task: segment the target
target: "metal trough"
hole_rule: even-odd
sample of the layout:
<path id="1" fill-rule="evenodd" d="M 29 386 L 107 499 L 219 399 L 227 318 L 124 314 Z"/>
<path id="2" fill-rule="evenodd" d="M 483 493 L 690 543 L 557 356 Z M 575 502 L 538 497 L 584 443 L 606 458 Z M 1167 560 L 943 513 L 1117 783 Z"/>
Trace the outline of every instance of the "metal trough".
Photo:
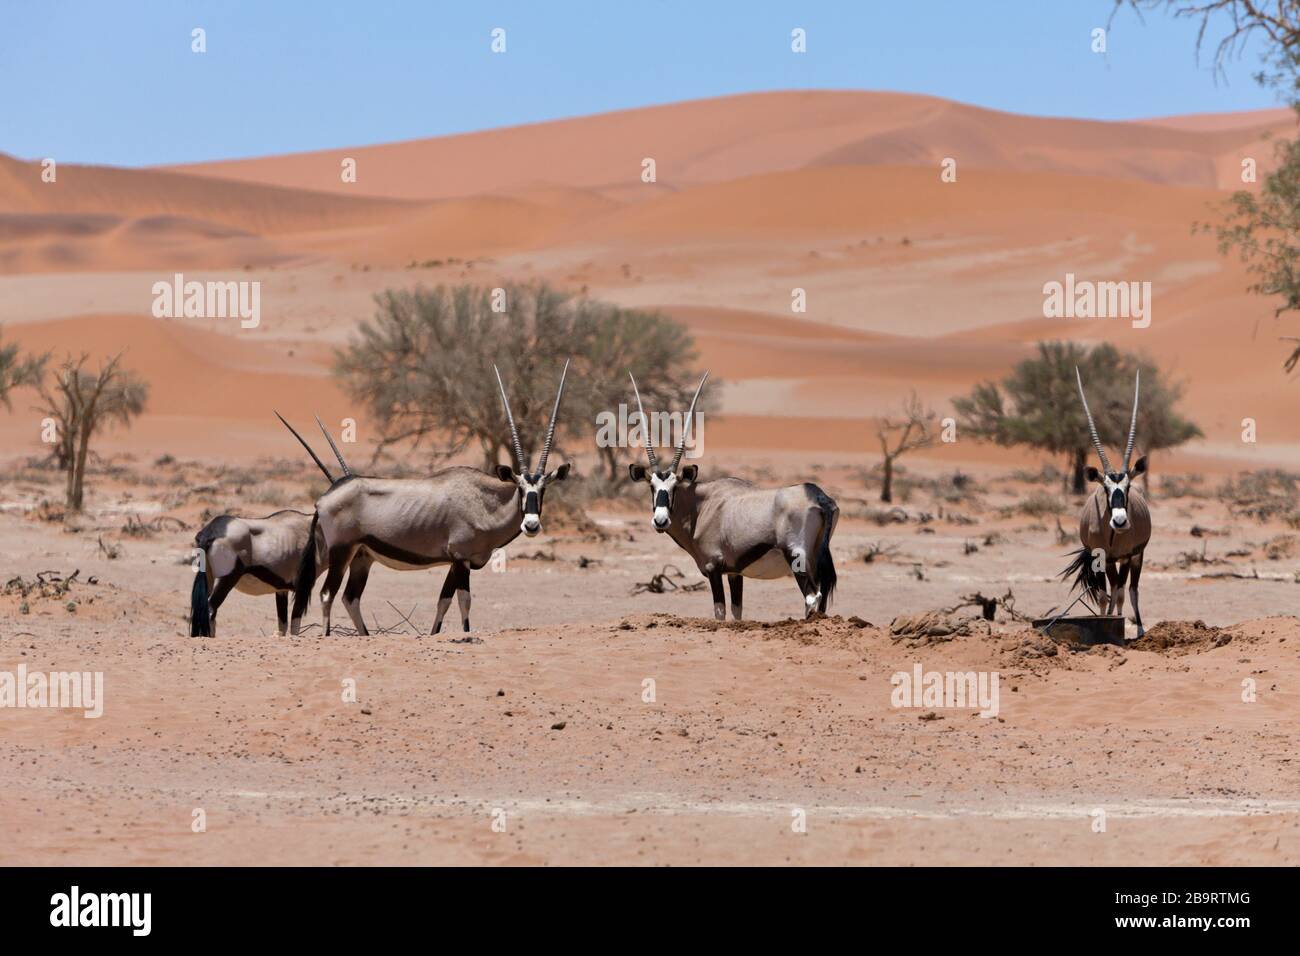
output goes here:
<path id="1" fill-rule="evenodd" d="M 1042 618 L 1034 621 L 1032 625 L 1056 642 L 1088 646 L 1102 644 L 1125 645 L 1124 617 L 1120 615 L 1080 615 L 1055 618 Z"/>

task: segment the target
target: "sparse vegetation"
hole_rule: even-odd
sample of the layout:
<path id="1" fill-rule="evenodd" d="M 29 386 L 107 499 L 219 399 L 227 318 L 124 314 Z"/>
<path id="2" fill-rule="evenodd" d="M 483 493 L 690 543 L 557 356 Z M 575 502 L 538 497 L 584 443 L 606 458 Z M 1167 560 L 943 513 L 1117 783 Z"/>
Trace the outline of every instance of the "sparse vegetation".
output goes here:
<path id="1" fill-rule="evenodd" d="M 545 284 L 506 284 L 495 303 L 506 311 L 494 311 L 494 289 L 473 285 L 387 292 L 377 297 L 378 310 L 349 345 L 335 353 L 335 371 L 352 398 L 363 403 L 382 430 L 377 455 L 398 443 L 427 444 L 440 459 L 477 445 L 486 468 L 503 459 L 508 432 L 492 365 L 497 365 L 506 384 L 525 455 L 532 456 L 543 439 L 564 361 L 572 359 L 557 438 L 557 452 L 565 436 L 589 442 L 598 413 L 608 412 L 617 418 L 619 407 L 632 401 L 628 370 L 636 374 L 648 412 L 675 410 L 684 413 L 697 381 L 693 340 L 682 325 L 658 314 L 629 310 L 564 293 Z M 616 480 L 630 452 L 615 440 L 599 442 L 597 450 L 611 480 Z M 701 395 L 699 411 L 710 408 L 717 387 Z"/>
<path id="2" fill-rule="evenodd" d="M 114 423 L 126 426 L 143 411 L 148 398 L 149 386 L 132 371 L 121 366 L 122 352 L 105 361 L 95 373 L 88 370 L 89 354 L 83 353 L 76 358 L 69 354 L 53 372 L 50 383 L 41 374 L 37 388 L 41 401 L 38 412 L 54 421 L 56 429 L 54 453 L 60 467 L 67 472 L 65 503 L 68 512 L 82 511 L 87 462 L 92 438 L 106 426 Z"/>
<path id="3" fill-rule="evenodd" d="M 1122 449 L 1127 440 L 1135 375 L 1140 369 L 1142 386 L 1137 434 L 1138 448 L 1145 453 L 1175 447 L 1203 434 L 1199 428 L 1173 410 L 1181 394 L 1181 387 L 1169 382 L 1152 362 L 1105 344 L 1089 349 L 1075 342 L 1039 342 L 1037 356 L 1020 362 L 1000 385 L 992 382 L 981 383 L 967 396 L 954 399 L 960 432 L 1004 446 L 1024 446 L 1065 456 L 1074 494 L 1086 492 L 1084 470 L 1091 452 L 1086 418 L 1078 394 L 1075 367 L 1082 373 L 1102 443 Z"/>

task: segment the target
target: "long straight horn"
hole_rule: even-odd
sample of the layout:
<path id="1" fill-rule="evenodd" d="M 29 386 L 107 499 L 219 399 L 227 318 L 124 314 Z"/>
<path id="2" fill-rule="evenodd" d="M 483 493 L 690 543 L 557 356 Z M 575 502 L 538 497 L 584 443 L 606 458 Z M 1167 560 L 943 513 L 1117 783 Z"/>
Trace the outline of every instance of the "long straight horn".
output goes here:
<path id="1" fill-rule="evenodd" d="M 494 363 L 494 368 L 510 431 L 517 462 L 520 470 L 520 474 L 528 474 L 528 466 L 523 454 L 518 434 L 506 393 L 499 371 Z"/>
<path id="2" fill-rule="evenodd" d="M 550 422 L 538 464 L 538 474 L 544 475 L 546 471 L 546 462 L 552 445 L 557 423 L 558 413 L 567 375 L 567 370 L 569 366 L 569 360 L 566 360 L 558 390 Z"/>
<path id="3" fill-rule="evenodd" d="M 314 451 L 296 430 L 276 411 L 274 412 L 277 417 L 302 445 L 326 477 L 329 482 L 333 484 L 335 480 L 321 460 Z"/>
<path id="4" fill-rule="evenodd" d="M 683 426 L 681 439 L 677 447 L 674 459 L 670 471 L 675 473 L 682 459 L 695 408 L 702 389 L 709 376 L 707 369 L 695 393 L 685 419 Z"/>
<path id="5" fill-rule="evenodd" d="M 1085 411 L 1092 440 L 1106 473 L 1111 473 L 1111 469 L 1098 433 L 1086 399 L 1079 370 L 1076 365 L 1076 376 L 1080 397 Z"/>
<path id="6" fill-rule="evenodd" d="M 1135 375 L 1135 394 L 1130 427 L 1124 459 L 1124 471 L 1128 471 L 1130 460 L 1134 446 L 1139 403 L 1140 379 L 1140 368 Z"/>
<path id="7" fill-rule="evenodd" d="M 318 424 L 326 438 L 336 457 L 343 471 L 344 476 L 352 476 L 352 472 L 344 460 L 337 446 L 318 416 L 315 416 Z"/>
<path id="8" fill-rule="evenodd" d="M 645 414 L 634 376 L 629 370 L 629 376 L 632 382 L 637 402 L 643 434 L 643 442 L 648 461 L 653 471 L 658 472 L 658 465 L 651 440 L 649 421 Z"/>

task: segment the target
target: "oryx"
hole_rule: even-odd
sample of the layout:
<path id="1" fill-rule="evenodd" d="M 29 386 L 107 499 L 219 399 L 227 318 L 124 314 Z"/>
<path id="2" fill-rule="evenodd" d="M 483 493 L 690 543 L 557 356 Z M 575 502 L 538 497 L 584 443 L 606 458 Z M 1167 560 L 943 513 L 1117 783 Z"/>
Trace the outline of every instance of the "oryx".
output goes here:
<path id="1" fill-rule="evenodd" d="M 801 483 L 778 489 L 762 489 L 743 479 L 728 477 L 697 483 L 698 465 L 679 468 L 698 398 L 708 376 L 706 371 L 693 397 L 672 462 L 664 469 L 655 454 L 649 425 L 634 378 L 630 371 L 649 468 L 633 463 L 628 470 L 633 481 L 646 481 L 651 489 L 652 525 L 656 532 L 668 534 L 694 561 L 711 584 L 715 618 L 724 621 L 726 610 L 722 581 L 728 575 L 734 619 L 742 619 L 743 578 L 773 579 L 793 575 L 804 597 L 805 617 L 825 612 L 838 580 L 829 545 L 839 514 L 835 502 L 813 483 Z"/>
<path id="2" fill-rule="evenodd" d="M 244 518 L 233 515 L 221 515 L 211 520 L 195 537 L 195 546 L 202 554 L 191 592 L 191 636 L 215 636 L 218 610 L 232 589 L 251 595 L 275 594 L 279 635 L 285 635 L 288 624 L 288 600 L 303 550 L 310 540 L 311 515 L 293 510 L 282 510 L 263 518 Z"/>
<path id="3" fill-rule="evenodd" d="M 1106 599 L 1105 613 L 1123 615 L 1123 588 L 1128 578 L 1138 638 L 1145 633 L 1139 609 L 1139 584 L 1144 554 L 1152 529 L 1148 504 L 1132 480 L 1146 472 L 1147 460 L 1144 455 L 1129 467 L 1134 445 L 1139 403 L 1140 371 L 1136 377 L 1132 414 L 1122 469 L 1117 472 L 1111 468 L 1087 402 L 1080 373 L 1076 366 L 1076 378 L 1091 437 L 1104 471 L 1088 466 L 1086 477 L 1099 485 L 1085 502 L 1080 517 L 1079 533 L 1082 546 L 1062 575 L 1063 579 L 1073 575 L 1076 587 L 1084 590 L 1101 609 L 1101 600 Z M 1104 578 L 1098 565 L 1104 557 Z"/>
<path id="4" fill-rule="evenodd" d="M 212 519 L 195 537 L 195 547 L 201 553 L 191 592 L 191 636 L 214 636 L 218 610 L 232 589 L 249 594 L 275 594 L 279 635 L 285 635 L 288 625 L 288 599 L 304 549 L 311 539 L 311 514 L 283 509 L 264 518 L 247 518 L 226 514 Z M 307 443 L 277 412 L 277 416 L 304 446 L 332 485 L 335 479 Z"/>
<path id="5" fill-rule="evenodd" d="M 324 554 L 328 567 L 321 595 L 324 632 L 329 635 L 331 606 L 346 569 L 352 569 L 342 601 L 359 634 L 367 634 L 359 603 L 373 561 L 398 570 L 422 569 L 442 564 L 451 565 L 440 595 L 432 633 L 438 633 L 453 596 L 457 595 L 464 631 L 469 631 L 470 571 L 482 568 L 496 552 L 522 533 L 530 537 L 540 533 L 542 504 L 547 486 L 567 478 L 570 468 L 567 462 L 548 474 L 545 467 L 553 441 L 568 365 L 566 361 L 536 472 L 528 468 L 500 373 L 496 374 L 519 471 L 499 464 L 492 475 L 471 467 L 451 467 L 421 479 L 384 479 L 346 474 L 317 501 L 311 527 L 321 547 L 304 550 L 296 581 L 290 633 L 297 634 L 317 572 L 317 552 Z"/>

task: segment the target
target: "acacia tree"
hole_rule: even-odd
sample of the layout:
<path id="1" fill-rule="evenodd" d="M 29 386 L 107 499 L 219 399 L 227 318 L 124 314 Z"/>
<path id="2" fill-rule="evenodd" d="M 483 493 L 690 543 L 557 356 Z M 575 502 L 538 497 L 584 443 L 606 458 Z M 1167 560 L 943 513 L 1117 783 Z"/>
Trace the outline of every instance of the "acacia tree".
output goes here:
<path id="1" fill-rule="evenodd" d="M 361 324 L 354 340 L 335 353 L 335 371 L 350 397 L 363 404 L 381 428 L 376 457 L 399 443 L 431 447 L 436 457 L 445 458 L 477 446 L 485 468 L 492 469 L 509 446 L 509 434 L 493 369 L 496 364 L 506 385 L 525 455 L 532 457 L 542 438 L 553 407 L 560 370 L 571 359 L 556 447 L 564 435 L 591 437 L 596 415 L 604 410 L 616 415 L 620 404 L 630 401 L 629 369 L 636 374 L 648 409 L 690 402 L 695 353 L 692 339 L 682 325 L 662 316 L 572 297 L 543 283 L 503 285 L 499 290 L 469 285 L 386 292 L 377 297 L 377 314 Z M 616 446 L 597 448 L 613 479 L 618 477 L 620 449 Z"/>
<path id="2" fill-rule="evenodd" d="M 877 432 L 883 458 L 882 469 L 881 502 L 892 503 L 892 487 L 895 461 L 909 452 L 930 445 L 933 440 L 933 427 L 937 417 L 934 411 L 924 407 L 914 390 L 902 404 L 901 416 L 885 416 L 878 421 Z"/>
<path id="3" fill-rule="evenodd" d="M 132 371 L 121 366 L 122 353 L 118 353 L 93 372 L 85 368 L 90 356 L 83 353 L 75 358 L 70 354 L 53 370 L 52 381 L 40 379 L 38 390 L 42 403 L 37 410 L 55 422 L 57 439 L 55 455 L 67 473 L 65 503 L 68 512 L 81 511 L 83 506 L 85 473 L 91 439 L 105 426 L 115 423 L 127 426 L 143 411 L 148 399 L 149 386 Z"/>
<path id="4" fill-rule="evenodd" d="M 1075 369 L 1079 368 L 1102 443 L 1123 448 L 1131 416 L 1135 375 L 1142 372 L 1137 434 L 1137 445 L 1147 453 L 1180 445 L 1203 434 L 1198 427 L 1178 414 L 1173 407 L 1181 396 L 1181 386 L 1170 382 L 1152 362 L 1134 354 L 1121 352 L 1107 342 L 1090 349 L 1075 342 L 1039 342 L 1037 356 L 1018 363 L 1001 385 L 989 381 L 976 386 L 969 395 L 954 399 L 960 432 L 1007 447 L 1023 446 L 1065 456 L 1071 489 L 1077 494 L 1086 491 L 1085 471 L 1091 447 L 1086 417 L 1079 399 Z"/>
<path id="5" fill-rule="evenodd" d="M 11 408 L 10 391 L 17 387 L 37 384 L 42 374 L 49 355 L 31 356 L 20 356 L 18 344 L 0 345 L 0 401 L 7 409 Z"/>

